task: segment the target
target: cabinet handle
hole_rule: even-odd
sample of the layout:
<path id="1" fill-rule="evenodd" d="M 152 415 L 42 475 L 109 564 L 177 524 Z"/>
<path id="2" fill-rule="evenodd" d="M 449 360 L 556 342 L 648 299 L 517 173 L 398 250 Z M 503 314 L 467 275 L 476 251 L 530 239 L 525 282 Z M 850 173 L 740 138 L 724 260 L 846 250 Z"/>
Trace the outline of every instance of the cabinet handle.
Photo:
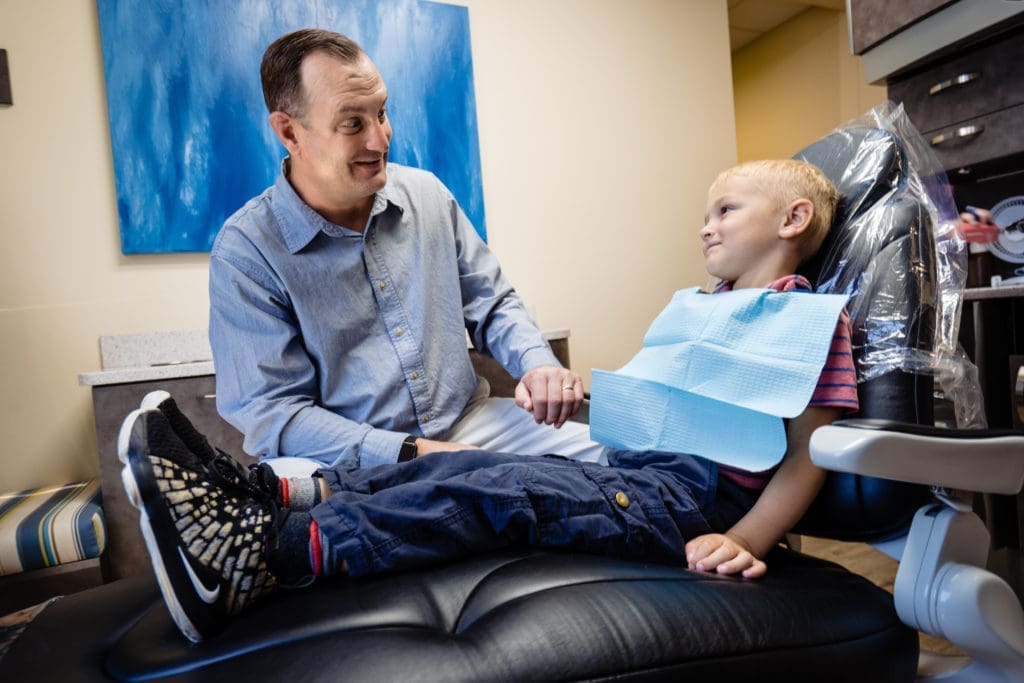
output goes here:
<path id="1" fill-rule="evenodd" d="M 980 72 L 969 72 L 963 73 L 953 78 L 934 84 L 929 90 L 929 96 L 935 95 L 948 89 L 954 87 L 962 86 L 981 77 Z"/>
<path id="2" fill-rule="evenodd" d="M 976 136 L 983 132 L 984 126 L 969 125 L 957 128 L 952 131 L 935 136 L 930 139 L 931 146 L 938 146 L 951 141 Z"/>

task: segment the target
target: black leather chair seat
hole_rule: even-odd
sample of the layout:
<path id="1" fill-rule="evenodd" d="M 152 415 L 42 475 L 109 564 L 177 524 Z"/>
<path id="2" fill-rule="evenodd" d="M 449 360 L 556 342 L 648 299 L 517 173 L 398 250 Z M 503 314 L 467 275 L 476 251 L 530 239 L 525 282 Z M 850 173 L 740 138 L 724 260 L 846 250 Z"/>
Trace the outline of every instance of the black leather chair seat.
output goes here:
<path id="1" fill-rule="evenodd" d="M 474 681 L 687 680 L 698 675 L 717 680 L 821 681 L 821 670 L 830 670 L 828 681 L 911 681 L 917 664 L 917 634 L 898 621 L 890 594 L 839 566 L 780 548 L 769 555 L 769 575 L 753 581 L 591 556 L 521 550 L 481 557 L 430 570 L 363 580 L 325 580 L 309 588 L 281 592 L 234 619 L 223 634 L 192 647 L 173 625 L 152 577 L 141 576 L 63 598 L 40 614 L 0 663 L 0 680 L 377 681 Z"/>

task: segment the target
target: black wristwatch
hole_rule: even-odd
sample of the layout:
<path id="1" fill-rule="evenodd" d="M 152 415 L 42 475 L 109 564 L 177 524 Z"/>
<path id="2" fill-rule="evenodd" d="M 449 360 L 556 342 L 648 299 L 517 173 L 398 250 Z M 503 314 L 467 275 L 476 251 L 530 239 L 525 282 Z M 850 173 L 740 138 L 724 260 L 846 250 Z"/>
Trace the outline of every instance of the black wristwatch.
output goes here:
<path id="1" fill-rule="evenodd" d="M 418 453 L 415 436 L 409 435 L 404 440 L 400 449 L 398 459 L 398 463 L 410 461 L 415 458 Z"/>

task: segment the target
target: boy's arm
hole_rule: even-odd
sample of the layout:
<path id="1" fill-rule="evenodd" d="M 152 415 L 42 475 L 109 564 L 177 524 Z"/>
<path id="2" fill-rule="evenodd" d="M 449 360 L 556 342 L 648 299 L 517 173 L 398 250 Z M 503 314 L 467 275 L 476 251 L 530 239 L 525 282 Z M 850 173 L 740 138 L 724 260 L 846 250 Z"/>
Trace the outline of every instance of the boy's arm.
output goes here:
<path id="1" fill-rule="evenodd" d="M 686 552 L 689 568 L 729 574 L 741 572 L 749 579 L 765 574 L 766 566 L 761 559 L 800 519 L 813 501 L 824 481 L 825 472 L 811 462 L 809 454 L 809 439 L 815 429 L 833 422 L 841 417 L 841 409 L 825 407 L 809 407 L 799 416 L 790 420 L 787 427 L 787 452 L 779 469 L 773 476 L 755 504 L 726 534 L 711 534 L 697 537 L 686 544 Z"/>

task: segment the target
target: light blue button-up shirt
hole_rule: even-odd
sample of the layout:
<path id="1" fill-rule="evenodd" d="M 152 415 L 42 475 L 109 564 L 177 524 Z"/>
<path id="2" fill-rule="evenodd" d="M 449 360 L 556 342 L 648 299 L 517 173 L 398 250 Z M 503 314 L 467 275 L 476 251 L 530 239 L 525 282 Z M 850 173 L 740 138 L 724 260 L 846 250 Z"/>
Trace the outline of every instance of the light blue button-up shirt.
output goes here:
<path id="1" fill-rule="evenodd" d="M 477 380 L 467 351 L 466 330 L 476 348 L 493 356 L 517 378 L 536 366 L 559 364 L 492 255 L 446 188 L 428 172 L 389 163 L 387 185 L 376 195 L 367 229 L 362 234 L 328 222 L 300 199 L 282 171 L 275 183 L 229 218 L 215 240 L 210 261 L 210 337 L 216 372 L 217 404 L 220 414 L 244 434 L 244 450 L 259 457 L 306 456 L 328 465 L 367 466 L 395 462 L 403 439 L 409 434 L 444 440 L 472 396 Z"/>

